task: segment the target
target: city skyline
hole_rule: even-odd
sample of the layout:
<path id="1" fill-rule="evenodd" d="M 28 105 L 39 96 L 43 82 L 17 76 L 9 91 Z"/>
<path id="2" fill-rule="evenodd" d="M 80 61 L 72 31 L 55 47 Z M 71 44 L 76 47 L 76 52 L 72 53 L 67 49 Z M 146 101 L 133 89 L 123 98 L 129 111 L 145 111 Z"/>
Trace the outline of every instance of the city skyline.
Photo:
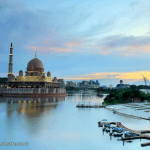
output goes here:
<path id="1" fill-rule="evenodd" d="M 0 31 L 1 33 L 0 37 L 1 41 L 0 48 L 0 65 L 1 63 L 0 77 L 6 77 L 8 73 L 9 52 L 10 44 L 12 41 L 14 50 L 13 71 L 14 75 L 18 75 L 19 70 L 23 70 L 25 72 L 27 62 L 35 57 L 35 51 L 37 51 L 37 57 L 44 63 L 44 67 L 46 72 L 50 70 L 53 76 L 67 80 L 99 80 L 100 84 L 105 85 L 113 84 L 115 86 L 122 79 L 125 83 L 132 84 L 140 82 L 144 84 L 142 73 L 150 80 L 150 68 L 148 64 L 150 63 L 150 22 L 149 18 L 150 12 L 149 8 L 150 2 L 147 0 L 139 0 L 135 1 L 129 0 L 125 1 L 121 0 L 121 1 L 116 0 L 112 1 L 97 1 L 99 0 L 91 1 L 49 1 L 48 0 L 40 1 L 7 0 L 4 2 L 0 2 L 0 9 L 1 13 L 0 20 L 1 26 Z"/>

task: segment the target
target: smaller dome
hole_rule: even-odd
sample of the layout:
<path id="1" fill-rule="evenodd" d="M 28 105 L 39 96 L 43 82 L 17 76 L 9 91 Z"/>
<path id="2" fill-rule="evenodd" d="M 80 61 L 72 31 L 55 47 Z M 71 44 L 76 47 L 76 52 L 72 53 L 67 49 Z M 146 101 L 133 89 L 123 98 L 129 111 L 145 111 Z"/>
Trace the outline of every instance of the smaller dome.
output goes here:
<path id="1" fill-rule="evenodd" d="M 21 69 L 19 72 L 19 76 L 23 76 L 23 71 Z"/>
<path id="2" fill-rule="evenodd" d="M 49 78 L 51 75 L 51 74 L 48 70 L 47 75 Z"/>
<path id="3" fill-rule="evenodd" d="M 57 77 L 54 77 L 53 80 L 54 81 L 56 82 L 57 81 Z"/>

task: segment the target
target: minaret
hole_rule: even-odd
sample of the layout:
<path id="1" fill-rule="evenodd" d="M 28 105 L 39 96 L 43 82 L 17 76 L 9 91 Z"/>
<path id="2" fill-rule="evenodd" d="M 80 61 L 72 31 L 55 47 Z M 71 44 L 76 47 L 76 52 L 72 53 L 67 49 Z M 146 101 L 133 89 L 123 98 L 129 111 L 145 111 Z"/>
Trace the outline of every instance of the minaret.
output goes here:
<path id="1" fill-rule="evenodd" d="M 13 51 L 12 42 L 10 48 L 9 62 L 9 66 L 8 69 L 9 67 L 8 72 L 8 81 L 11 81 L 11 79 L 13 71 Z"/>

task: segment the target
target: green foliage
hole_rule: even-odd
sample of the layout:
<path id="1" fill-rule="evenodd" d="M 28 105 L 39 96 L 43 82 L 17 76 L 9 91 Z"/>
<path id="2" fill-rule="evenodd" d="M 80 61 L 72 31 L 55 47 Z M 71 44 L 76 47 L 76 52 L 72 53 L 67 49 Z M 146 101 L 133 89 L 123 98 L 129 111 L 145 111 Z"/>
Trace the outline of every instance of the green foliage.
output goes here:
<path id="1" fill-rule="evenodd" d="M 132 86 L 132 88 L 128 89 L 122 89 L 116 90 L 112 92 L 110 92 L 110 94 L 106 96 L 106 99 L 105 97 L 104 101 L 106 104 L 123 103 L 130 102 L 132 101 L 132 98 L 137 97 L 141 99 L 143 102 L 143 100 L 147 100 L 150 101 L 150 94 L 147 94 L 143 92 L 139 91 L 140 90 L 135 87 L 137 86 Z"/>
<path id="2" fill-rule="evenodd" d="M 139 88 L 135 85 L 130 85 L 130 88 L 134 90 L 134 89 L 138 89 Z"/>
<path id="3" fill-rule="evenodd" d="M 106 93 L 111 93 L 116 91 L 116 89 L 105 89 L 101 87 L 100 86 L 97 90 L 97 92 Z"/>

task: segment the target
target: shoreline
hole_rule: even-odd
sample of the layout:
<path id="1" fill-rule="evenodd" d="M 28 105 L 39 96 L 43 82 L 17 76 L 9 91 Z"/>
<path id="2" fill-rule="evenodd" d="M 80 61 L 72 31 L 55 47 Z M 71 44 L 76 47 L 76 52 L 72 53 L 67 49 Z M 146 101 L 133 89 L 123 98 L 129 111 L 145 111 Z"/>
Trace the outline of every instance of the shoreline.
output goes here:
<path id="1" fill-rule="evenodd" d="M 0 94 L 0 97 L 37 97 L 42 96 L 40 97 L 54 96 L 68 96 L 68 93 L 50 93 L 52 94 L 46 93 L 30 93 L 32 94 L 28 93 L 2 93 L 4 94 Z"/>

